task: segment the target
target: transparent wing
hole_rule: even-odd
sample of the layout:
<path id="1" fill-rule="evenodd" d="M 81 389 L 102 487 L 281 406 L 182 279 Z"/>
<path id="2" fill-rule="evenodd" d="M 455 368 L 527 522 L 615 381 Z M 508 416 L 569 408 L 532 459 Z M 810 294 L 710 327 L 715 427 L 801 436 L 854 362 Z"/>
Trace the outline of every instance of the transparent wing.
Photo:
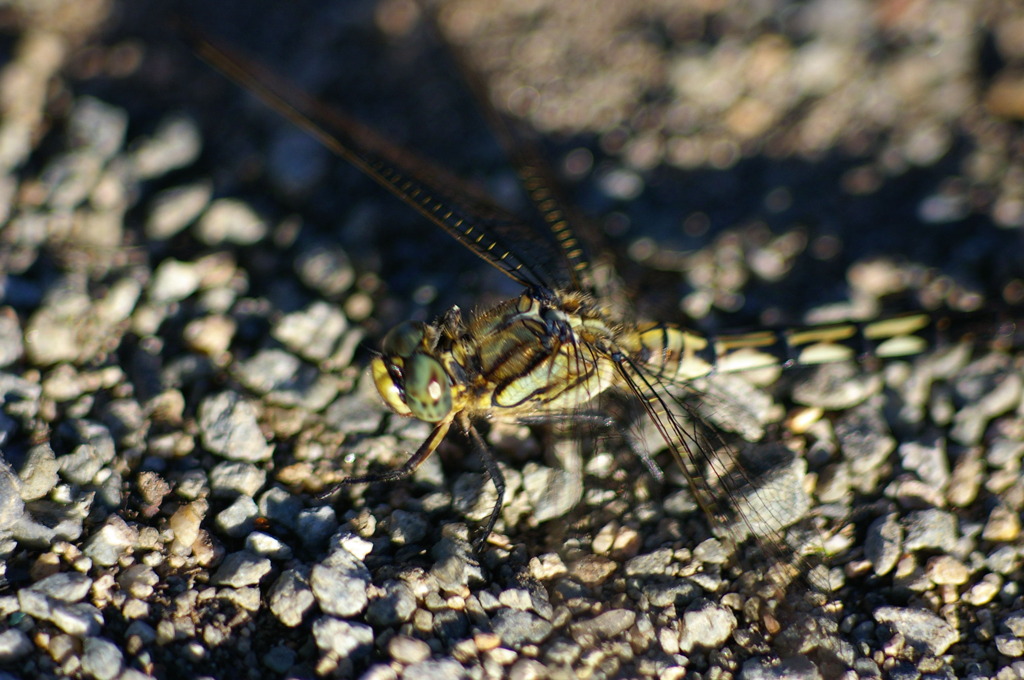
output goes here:
<path id="1" fill-rule="evenodd" d="M 571 230 L 566 222 L 549 237 L 535 229 L 530 223 L 507 211 L 470 184 L 416 155 L 389 142 L 370 128 L 296 90 L 249 60 L 208 40 L 195 27 L 183 26 L 182 33 L 196 54 L 245 89 L 254 93 L 268 105 L 423 215 L 477 255 L 526 288 L 551 290 L 575 286 L 577 278 L 573 272 L 586 266 L 584 261 L 573 256 L 572 264 L 562 253 L 573 253 Z M 530 191 L 535 193 L 544 189 L 538 187 Z"/>
<path id="2" fill-rule="evenodd" d="M 462 49 L 448 40 L 444 40 L 445 47 L 477 101 L 478 107 L 518 173 L 523 187 L 553 239 L 557 250 L 567 265 L 569 280 L 564 283 L 572 289 L 591 291 L 595 290 L 595 283 L 587 251 L 597 252 L 603 249 L 597 234 L 588 229 L 580 229 L 586 225 L 578 216 L 573 208 L 558 192 L 558 183 L 550 166 L 537 147 L 509 117 L 498 111 L 491 101 L 488 90 L 478 71 L 471 66 L 471 61 Z M 435 33 L 444 35 L 437 23 L 436 8 L 424 1 L 427 10 L 424 15 L 433 22 Z"/>
<path id="3" fill-rule="evenodd" d="M 773 648 L 790 653 L 812 653 L 818 662 L 845 668 L 844 653 L 834 633 L 836 629 L 833 615 L 824 609 L 830 588 L 826 574 L 821 582 L 812 575 L 823 556 L 820 529 L 794 530 L 811 509 L 811 500 L 803 485 L 806 468 L 804 461 L 778 443 L 751 445 L 744 456 L 727 441 L 718 429 L 706 424 L 690 400 L 707 398 L 686 383 L 664 380 L 641 365 L 627 360 L 617 363 L 620 378 L 645 410 L 646 424 L 655 429 L 683 474 L 695 500 L 710 521 L 714 535 L 735 549 L 750 537 L 756 549 L 753 565 L 741 558 L 746 567 L 756 568 L 767 608 L 760 623 Z"/>

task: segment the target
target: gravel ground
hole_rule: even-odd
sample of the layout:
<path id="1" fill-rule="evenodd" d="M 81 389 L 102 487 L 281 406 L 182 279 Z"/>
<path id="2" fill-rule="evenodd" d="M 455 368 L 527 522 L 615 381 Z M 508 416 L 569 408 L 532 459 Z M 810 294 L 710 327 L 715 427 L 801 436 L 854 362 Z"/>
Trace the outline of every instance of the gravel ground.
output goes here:
<path id="1" fill-rule="evenodd" d="M 433 318 L 454 303 L 470 309 L 518 292 L 502 277 L 194 58 L 174 37 L 172 16 L 182 17 L 256 56 L 277 72 L 515 204 L 515 178 L 455 70 L 407 1 L 180 3 L 26 0 L 4 3 L 0 103 L 0 612 L 0 678 L 284 677 L 447 678 L 516 677 L 811 678 L 853 673 L 872 678 L 1024 678 L 1024 596 L 1021 592 L 1024 426 L 1021 352 L 951 346 L 911 361 L 834 366 L 705 381 L 702 413 L 736 449 L 762 460 L 783 450 L 791 503 L 769 514 L 808 514 L 792 531 L 734 551 L 717 539 L 664 452 L 665 483 L 657 482 L 617 438 L 593 432 L 580 447 L 545 430 L 495 424 L 486 435 L 503 464 L 510 491 L 495 536 L 478 552 L 469 543 L 494 498 L 465 442 L 451 436 L 410 482 L 346 489 L 330 504 L 316 494 L 343 476 L 396 465 L 427 436 L 426 425 L 388 418 L 364 372 L 369 349 L 398 320 Z M 983 308 L 1024 299 L 1024 8 L 1012 0 L 886 0 L 581 2 L 448 0 L 440 24 L 482 73 L 497 105 L 528 122 L 592 223 L 612 244 L 638 317 L 694 323 L 704 331 L 818 321 L 924 307 Z M 801 607 L 772 609 L 764 571 L 793 546 L 821 539 L 820 551 L 788 560 L 802 572 L 786 593 Z M 832 591 L 812 630 L 798 625 L 822 588 Z M 783 631 L 766 645 L 760 631 Z"/>

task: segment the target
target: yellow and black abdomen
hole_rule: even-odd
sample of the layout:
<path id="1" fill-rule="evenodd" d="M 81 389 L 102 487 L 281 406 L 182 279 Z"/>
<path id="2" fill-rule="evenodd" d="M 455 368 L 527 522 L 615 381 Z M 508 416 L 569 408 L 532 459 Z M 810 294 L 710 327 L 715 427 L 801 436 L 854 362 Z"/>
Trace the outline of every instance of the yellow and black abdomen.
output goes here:
<path id="1" fill-rule="evenodd" d="M 1012 344 L 1021 331 L 1020 325 L 998 314 L 938 314 L 916 313 L 868 322 L 848 322 L 792 329 L 764 330 L 756 332 L 705 336 L 668 324 L 650 324 L 639 329 L 639 340 L 643 350 L 642 362 L 661 377 L 672 380 L 690 380 L 716 372 L 732 372 L 778 366 L 809 365 L 875 357 L 884 359 L 915 355 L 936 347 L 962 341 Z"/>

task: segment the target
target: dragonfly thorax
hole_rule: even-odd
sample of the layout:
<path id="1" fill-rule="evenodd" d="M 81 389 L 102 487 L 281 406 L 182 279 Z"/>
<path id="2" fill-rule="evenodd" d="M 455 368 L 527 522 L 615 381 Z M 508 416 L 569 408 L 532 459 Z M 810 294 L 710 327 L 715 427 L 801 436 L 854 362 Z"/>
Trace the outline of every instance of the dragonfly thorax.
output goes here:
<path id="1" fill-rule="evenodd" d="M 569 413 L 616 383 L 612 348 L 618 347 L 618 334 L 586 296 L 578 293 L 526 293 L 464 318 L 456 307 L 434 323 L 405 322 L 392 329 L 383 340 L 380 353 L 372 362 L 373 380 L 386 405 L 398 414 L 438 424 L 463 411 L 472 417 L 516 418 L 544 413 Z"/>
<path id="2" fill-rule="evenodd" d="M 391 330 L 382 341 L 381 354 L 372 360 L 372 374 L 376 388 L 387 405 L 399 415 L 410 416 L 428 422 L 439 422 L 449 415 L 453 405 L 451 380 L 439 361 L 430 354 L 436 341 L 436 329 L 418 322 L 404 322 Z"/>

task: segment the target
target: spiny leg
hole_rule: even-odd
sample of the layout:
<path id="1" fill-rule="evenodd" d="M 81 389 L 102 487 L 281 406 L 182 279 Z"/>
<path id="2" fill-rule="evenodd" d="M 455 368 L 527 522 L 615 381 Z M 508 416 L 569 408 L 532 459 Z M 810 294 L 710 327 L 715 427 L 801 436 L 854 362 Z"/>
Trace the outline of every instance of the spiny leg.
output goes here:
<path id="1" fill-rule="evenodd" d="M 447 433 L 453 419 L 452 417 L 448 417 L 437 424 L 432 432 L 411 457 L 399 468 L 379 473 L 369 475 L 345 478 L 317 496 L 318 500 L 325 500 L 332 496 L 343 486 L 362 483 L 371 483 L 394 482 L 411 476 L 418 468 L 435 450 Z"/>
<path id="2" fill-rule="evenodd" d="M 483 462 L 487 473 L 496 488 L 496 500 L 492 511 L 483 531 L 474 542 L 475 549 L 480 550 L 493 530 L 503 506 L 506 483 L 495 456 L 467 417 L 463 416 L 460 419 L 460 424 L 469 437 L 474 450 Z"/>

